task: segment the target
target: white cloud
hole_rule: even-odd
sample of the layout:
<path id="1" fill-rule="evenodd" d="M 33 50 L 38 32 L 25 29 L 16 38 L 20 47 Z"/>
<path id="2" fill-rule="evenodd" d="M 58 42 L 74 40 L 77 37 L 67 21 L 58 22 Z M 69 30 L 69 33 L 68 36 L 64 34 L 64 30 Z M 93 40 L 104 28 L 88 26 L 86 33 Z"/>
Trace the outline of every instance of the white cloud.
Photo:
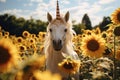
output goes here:
<path id="1" fill-rule="evenodd" d="M 90 7 L 89 5 L 90 8 L 88 9 L 88 13 L 93 14 L 99 13 L 102 9 L 103 8 L 99 5 L 94 4 Z"/>
<path id="2" fill-rule="evenodd" d="M 25 3 L 24 6 L 29 6 L 27 7 L 32 6 L 35 4 L 33 3 L 38 3 L 38 4 L 43 2 L 43 0 L 30 0 L 30 2 L 29 3 Z"/>
<path id="3" fill-rule="evenodd" d="M 43 0 L 29 0 L 32 2 L 43 2 Z"/>
<path id="4" fill-rule="evenodd" d="M 89 15 L 89 16 L 91 20 L 92 26 L 98 25 L 102 20 L 104 18 L 101 16 L 93 15 Z"/>
<path id="5" fill-rule="evenodd" d="M 27 3 L 29 4 L 24 4 L 24 6 L 29 6 L 27 7 L 32 6 L 33 6 L 33 3 Z"/>
<path id="6" fill-rule="evenodd" d="M 30 11 L 28 10 L 15 9 L 10 9 L 12 10 L 5 10 L 0 12 L 0 14 L 5 14 L 6 13 L 14 15 L 17 17 L 24 17 L 25 19 L 29 19 L 30 17 Z"/>
<path id="7" fill-rule="evenodd" d="M 30 13 L 35 17 L 40 17 L 41 20 L 47 20 L 46 17 L 47 11 L 48 13 L 49 11 L 54 18 L 54 13 L 56 12 L 54 12 L 56 9 L 56 0 L 51 0 L 47 3 L 43 2 L 38 3 L 38 5 L 34 12 Z"/>
<path id="8" fill-rule="evenodd" d="M 68 0 L 61 0 L 60 2 L 65 4 L 69 4 L 71 2 Z"/>
<path id="9" fill-rule="evenodd" d="M 106 8 L 102 9 L 105 11 L 107 11 L 113 9 L 113 7 L 111 6 Z"/>
<path id="10" fill-rule="evenodd" d="M 97 3 L 104 4 L 108 4 L 114 2 L 116 0 L 99 0 L 99 2 Z"/>
<path id="11" fill-rule="evenodd" d="M 14 9 L 10 10 L 5 10 L 0 13 L 9 13 L 16 14 L 22 12 L 22 10 Z"/>
<path id="12" fill-rule="evenodd" d="M 0 0 L 0 2 L 4 2 L 3 3 L 7 1 L 5 0 Z"/>

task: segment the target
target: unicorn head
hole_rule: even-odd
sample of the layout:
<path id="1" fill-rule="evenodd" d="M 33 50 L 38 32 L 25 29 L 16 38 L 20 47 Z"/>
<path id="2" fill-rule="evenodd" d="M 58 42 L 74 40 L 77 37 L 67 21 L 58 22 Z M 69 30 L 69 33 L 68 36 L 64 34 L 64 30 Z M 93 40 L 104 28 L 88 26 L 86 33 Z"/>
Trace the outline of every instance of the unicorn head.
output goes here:
<path id="1" fill-rule="evenodd" d="M 56 17 L 54 20 L 52 17 L 49 12 L 48 14 L 47 12 L 47 17 L 49 24 L 47 28 L 48 35 L 49 35 L 51 40 L 52 46 L 53 47 L 55 51 L 60 51 L 63 47 L 66 42 L 65 43 L 66 39 L 66 36 L 70 31 L 69 27 L 71 26 L 68 24 L 69 16 L 69 12 L 66 13 L 64 17 L 63 17 L 60 15 L 59 6 L 58 0 L 57 0 L 56 13 Z"/>

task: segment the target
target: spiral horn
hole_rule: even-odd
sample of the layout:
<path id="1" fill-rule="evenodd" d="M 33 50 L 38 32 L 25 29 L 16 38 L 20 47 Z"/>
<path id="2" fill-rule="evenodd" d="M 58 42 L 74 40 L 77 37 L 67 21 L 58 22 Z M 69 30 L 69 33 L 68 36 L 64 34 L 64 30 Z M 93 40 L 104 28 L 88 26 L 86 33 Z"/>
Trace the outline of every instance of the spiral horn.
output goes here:
<path id="1" fill-rule="evenodd" d="M 56 12 L 56 19 L 59 20 L 60 18 L 60 13 L 59 8 L 59 4 L 58 0 L 57 1 Z"/>

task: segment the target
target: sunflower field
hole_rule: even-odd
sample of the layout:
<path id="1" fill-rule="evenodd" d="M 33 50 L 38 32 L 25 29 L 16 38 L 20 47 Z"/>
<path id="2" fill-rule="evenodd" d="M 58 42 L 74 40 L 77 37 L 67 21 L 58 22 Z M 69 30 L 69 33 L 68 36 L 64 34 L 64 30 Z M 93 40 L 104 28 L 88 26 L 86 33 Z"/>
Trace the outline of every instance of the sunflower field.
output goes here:
<path id="1" fill-rule="evenodd" d="M 112 13 L 111 17 L 112 23 L 107 25 L 110 27 L 105 31 L 101 32 L 101 31 L 98 27 L 94 29 L 90 30 L 82 30 L 82 34 L 74 35 L 73 41 L 74 45 L 74 49 L 79 56 L 80 60 L 80 62 L 75 61 L 70 58 L 67 58 L 62 62 L 57 65 L 63 70 L 67 72 L 69 72 L 73 74 L 76 73 L 76 72 L 79 67 L 79 80 L 120 80 L 120 8 L 119 8 Z M 3 31 L 2 27 L 0 27 L 0 80 L 62 80 L 62 77 L 58 74 L 53 74 L 49 71 L 45 71 L 45 61 L 46 61 L 44 53 L 44 42 L 46 34 L 46 32 L 39 32 L 39 34 L 32 34 L 27 31 L 24 31 L 20 37 L 14 36 L 15 35 L 10 35 L 8 31 Z M 68 80 L 75 80 L 70 75 L 70 79 L 69 77 Z"/>

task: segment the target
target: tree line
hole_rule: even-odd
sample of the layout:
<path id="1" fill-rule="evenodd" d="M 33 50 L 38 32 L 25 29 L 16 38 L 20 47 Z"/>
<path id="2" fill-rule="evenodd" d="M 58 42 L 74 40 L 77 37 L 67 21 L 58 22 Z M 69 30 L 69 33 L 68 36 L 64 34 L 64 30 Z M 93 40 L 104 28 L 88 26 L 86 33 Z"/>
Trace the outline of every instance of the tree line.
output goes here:
<path id="1" fill-rule="evenodd" d="M 26 19 L 22 17 L 17 18 L 15 15 L 7 14 L 8 13 L 0 15 L 0 25 L 2 28 L 3 29 L 6 31 L 7 31 L 12 35 L 21 36 L 23 31 L 27 30 L 28 31 L 31 33 L 37 34 L 41 31 L 45 32 L 46 30 L 46 28 L 48 24 L 49 23 L 41 20 L 32 19 L 34 18 L 31 17 L 30 19 Z M 93 28 L 100 27 L 101 31 L 103 31 L 107 29 L 108 27 L 105 26 L 110 23 L 111 23 L 110 17 L 103 17 L 103 21 L 98 24 L 99 25 L 93 26 L 92 27 L 91 21 L 88 15 L 89 14 L 84 14 L 81 22 L 77 24 L 75 24 L 75 21 L 72 21 L 73 25 L 73 28 L 77 34 L 81 34 L 82 33 L 82 29 L 87 29 L 92 30 Z"/>
<path id="2" fill-rule="evenodd" d="M 17 18 L 15 15 L 5 14 L 4 15 L 0 15 L 0 24 L 4 30 L 10 32 L 11 35 L 21 36 L 22 32 L 25 31 L 25 30 L 30 32 L 31 33 L 38 34 L 40 30 L 41 31 L 46 31 L 46 27 L 48 24 L 49 23 L 40 20 L 36 20 L 31 17 L 32 18 L 27 20 L 22 17 Z"/>

